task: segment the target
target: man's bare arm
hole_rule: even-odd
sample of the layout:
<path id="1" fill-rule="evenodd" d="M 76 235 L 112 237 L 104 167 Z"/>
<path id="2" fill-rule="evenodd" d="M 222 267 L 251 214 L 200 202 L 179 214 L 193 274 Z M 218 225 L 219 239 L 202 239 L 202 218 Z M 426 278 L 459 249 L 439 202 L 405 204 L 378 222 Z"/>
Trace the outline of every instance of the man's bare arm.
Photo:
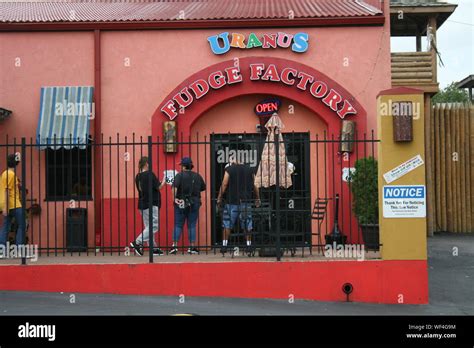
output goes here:
<path id="1" fill-rule="evenodd" d="M 222 197 L 226 190 L 228 186 L 229 176 L 228 172 L 226 172 L 223 179 L 219 192 L 218 197 L 217 199 L 218 203 L 222 200 Z"/>

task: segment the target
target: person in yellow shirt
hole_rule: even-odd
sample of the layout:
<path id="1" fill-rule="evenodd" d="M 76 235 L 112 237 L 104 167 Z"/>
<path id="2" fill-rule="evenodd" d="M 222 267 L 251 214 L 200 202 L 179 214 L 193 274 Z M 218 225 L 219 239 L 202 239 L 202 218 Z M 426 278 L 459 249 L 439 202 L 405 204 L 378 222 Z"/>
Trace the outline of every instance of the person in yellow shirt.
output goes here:
<path id="1" fill-rule="evenodd" d="M 14 217 L 18 225 L 18 229 L 16 235 L 16 245 L 18 246 L 24 244 L 24 234 L 25 230 L 23 214 L 24 216 L 24 210 L 21 203 L 20 188 L 20 182 L 15 173 L 15 168 L 20 162 L 15 154 L 9 154 L 7 160 L 7 169 L 0 175 L 0 206 L 3 216 L 3 223 L 0 230 L 0 245 L 6 245 L 7 236 L 9 232 L 12 219 Z"/>

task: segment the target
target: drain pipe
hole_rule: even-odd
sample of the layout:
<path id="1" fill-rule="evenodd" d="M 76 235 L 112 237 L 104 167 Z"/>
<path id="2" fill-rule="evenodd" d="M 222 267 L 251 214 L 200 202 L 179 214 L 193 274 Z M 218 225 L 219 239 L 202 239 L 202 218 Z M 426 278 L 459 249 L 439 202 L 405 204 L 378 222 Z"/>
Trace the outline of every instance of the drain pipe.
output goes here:
<path id="1" fill-rule="evenodd" d="M 96 29 L 94 32 L 94 111 L 95 109 L 94 118 L 94 139 L 96 144 L 102 142 L 101 131 L 101 41 L 100 30 Z M 102 218 L 101 214 L 102 202 L 102 183 L 101 178 L 102 174 L 101 161 L 102 161 L 100 147 L 98 146 L 94 146 L 94 218 L 95 224 L 94 228 L 95 232 L 95 245 L 96 249 L 102 245 L 101 234 Z"/>

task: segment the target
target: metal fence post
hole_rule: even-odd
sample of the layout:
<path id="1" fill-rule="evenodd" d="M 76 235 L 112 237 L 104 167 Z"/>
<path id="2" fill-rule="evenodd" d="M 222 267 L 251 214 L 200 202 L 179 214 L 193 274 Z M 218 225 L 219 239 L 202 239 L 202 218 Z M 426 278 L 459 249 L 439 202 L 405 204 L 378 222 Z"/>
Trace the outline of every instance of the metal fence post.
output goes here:
<path id="1" fill-rule="evenodd" d="M 153 159 L 152 150 L 152 136 L 148 136 L 148 167 L 149 172 L 148 189 L 148 208 L 149 214 L 148 218 L 149 218 L 148 224 L 149 242 L 148 240 L 149 246 L 149 263 L 153 263 L 153 249 L 154 245 L 153 224 L 153 179 L 152 181 L 153 174 L 152 157 Z"/>
<path id="2" fill-rule="evenodd" d="M 276 178 L 275 182 L 276 184 L 276 190 L 275 194 L 276 194 L 275 200 L 276 210 L 276 249 L 277 261 L 281 261 L 281 248 L 280 231 L 281 227 L 280 224 L 281 220 L 280 213 L 280 171 L 279 148 L 280 142 L 279 140 L 280 130 L 275 126 L 274 141 L 275 146 L 276 166 Z"/>
<path id="3" fill-rule="evenodd" d="M 21 263 L 22 265 L 26 265 L 26 257 L 25 253 L 27 249 L 26 248 L 26 185 L 26 162 L 25 164 L 26 158 L 26 141 L 25 137 L 22 137 L 21 142 L 21 178 L 22 182 L 21 189 L 21 203 L 22 205 L 20 209 L 22 209 L 23 241 L 22 239 L 23 249 Z"/>

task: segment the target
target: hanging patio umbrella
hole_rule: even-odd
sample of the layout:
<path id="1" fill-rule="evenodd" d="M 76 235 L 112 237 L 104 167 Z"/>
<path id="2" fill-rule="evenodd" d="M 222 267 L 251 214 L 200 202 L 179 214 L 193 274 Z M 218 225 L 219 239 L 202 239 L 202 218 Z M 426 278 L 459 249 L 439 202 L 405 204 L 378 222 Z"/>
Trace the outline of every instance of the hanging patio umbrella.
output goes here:
<path id="1" fill-rule="evenodd" d="M 279 149 L 278 153 L 279 157 L 278 165 L 279 181 L 280 187 L 287 188 L 292 185 L 291 172 L 291 168 L 288 164 L 283 137 L 280 131 L 285 127 L 277 113 L 274 113 L 265 125 L 268 132 L 262 154 L 261 160 L 259 164 L 255 179 L 255 185 L 260 188 L 261 187 L 267 188 L 276 185 L 277 164 L 275 139 L 275 135 L 278 134 L 279 144 Z"/>

